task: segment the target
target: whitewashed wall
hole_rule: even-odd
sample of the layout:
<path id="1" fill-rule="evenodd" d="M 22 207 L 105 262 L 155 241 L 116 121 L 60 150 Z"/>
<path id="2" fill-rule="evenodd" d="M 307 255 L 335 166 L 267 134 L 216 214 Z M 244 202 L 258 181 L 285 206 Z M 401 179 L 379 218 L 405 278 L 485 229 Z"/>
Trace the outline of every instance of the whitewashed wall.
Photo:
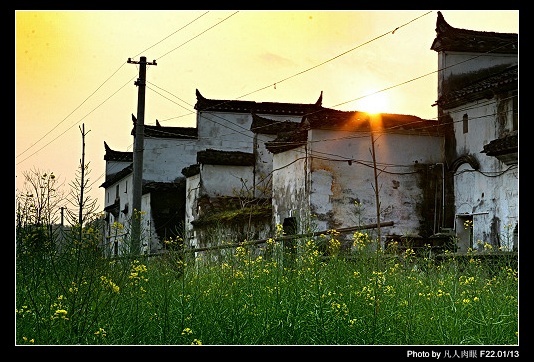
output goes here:
<path id="1" fill-rule="evenodd" d="M 252 119 L 251 115 L 246 113 L 214 112 L 201 111 L 197 113 L 198 137 L 199 141 L 197 151 L 210 148 L 218 150 L 237 151 L 251 152 L 253 141 L 253 134 L 250 130 Z"/>
<path id="2" fill-rule="evenodd" d="M 473 53 L 449 51 L 445 51 L 438 53 L 438 69 L 440 70 L 438 73 L 438 98 L 442 96 L 442 91 L 444 83 L 454 75 L 475 72 L 481 69 L 493 67 L 499 65 L 513 65 L 518 64 L 518 60 L 517 55 L 503 54 L 489 54 Z"/>
<path id="3" fill-rule="evenodd" d="M 113 175 L 117 173 L 130 165 L 131 163 L 130 161 L 126 162 L 118 161 L 106 161 L 106 176 L 108 177 Z"/>
<path id="4" fill-rule="evenodd" d="M 119 246 L 119 255 L 121 255 L 129 250 L 129 235 L 131 219 L 132 201 L 132 196 L 131 189 L 133 181 L 133 176 L 131 173 L 106 189 L 106 206 L 113 204 L 118 196 L 119 200 L 119 213 L 117 217 L 113 216 L 110 212 L 108 228 L 105 234 L 110 237 L 105 240 L 106 251 L 112 255 L 114 242 L 117 241 Z M 123 213 L 123 212 L 128 204 L 128 213 Z M 117 185 L 119 190 L 117 195 Z"/>
<path id="5" fill-rule="evenodd" d="M 310 145 L 312 159 L 310 201 L 312 212 L 318 215 L 318 225 L 321 230 L 356 226 L 364 224 L 372 224 L 377 223 L 375 185 L 371 137 L 369 133 L 352 134 L 344 132 L 321 130 L 311 130 L 309 135 L 311 140 Z M 374 149 L 377 167 L 381 222 L 393 221 L 394 225 L 386 229 L 382 234 L 407 235 L 417 234 L 421 219 L 415 212 L 423 200 L 419 176 L 415 173 L 417 164 L 436 164 L 442 162 L 444 155 L 443 138 L 432 136 L 388 133 L 374 135 L 375 144 Z M 349 164 L 348 159 L 354 160 Z"/>
<path id="6" fill-rule="evenodd" d="M 265 198 L 271 197 L 272 189 L 273 154 L 266 149 L 265 144 L 266 142 L 273 141 L 276 137 L 275 135 L 255 134 L 254 150 L 252 151 L 256 154 L 255 178 L 255 197 Z"/>
<path id="7" fill-rule="evenodd" d="M 449 114 L 453 118 L 456 141 L 456 154 L 461 155 L 470 155 L 478 160 L 480 172 L 476 171 L 467 163 L 462 164 L 454 174 L 456 216 L 455 229 L 461 233 L 463 226 L 462 215 L 471 215 L 473 219 L 473 249 L 479 249 L 478 241 L 485 243 L 491 243 L 492 237 L 492 227 L 502 234 L 501 240 L 513 240 L 510 236 L 518 220 L 518 168 L 504 164 L 496 158 L 481 152 L 484 145 L 500 136 L 496 124 L 497 102 L 486 100 L 448 110 Z M 468 132 L 463 134 L 463 114 L 468 114 Z M 512 131 L 512 116 L 510 113 L 505 128 Z M 461 251 L 466 251 L 470 246 L 464 242 L 461 246 Z M 511 249 L 512 245 L 508 243 L 503 248 Z"/>
<path id="8" fill-rule="evenodd" d="M 182 178 L 181 170 L 190 165 L 196 163 L 197 149 L 197 140 L 181 139 L 155 138 L 145 138 L 143 157 L 143 180 L 147 181 L 168 182 L 172 182 L 178 178 Z"/>
<path id="9" fill-rule="evenodd" d="M 254 152 L 256 156 L 255 175 L 255 186 L 256 184 L 255 196 L 260 198 L 271 197 L 273 173 L 273 154 L 266 149 L 265 144 L 267 142 L 274 141 L 277 135 L 265 134 L 260 132 L 254 135 L 254 144 L 252 152 Z M 298 123 L 302 120 L 302 116 L 272 115 L 262 115 L 262 116 L 274 121 L 283 122 L 288 121 Z"/>
<path id="10" fill-rule="evenodd" d="M 316 231 L 356 226 L 377 223 L 374 176 L 371 149 L 371 138 L 369 133 L 349 133 L 337 131 L 317 130 L 309 130 L 308 153 L 304 147 L 275 154 L 273 160 L 273 210 L 276 223 L 281 224 L 286 217 L 305 218 L 297 222 L 311 223 Z M 402 235 L 417 233 L 420 221 L 416 214 L 416 210 L 422 199 L 420 180 L 415 173 L 417 164 L 435 164 L 443 162 L 444 154 L 442 137 L 400 134 L 376 135 L 375 142 L 376 162 L 379 169 L 378 183 L 381 208 L 381 222 L 394 221 L 394 226 L 387 229 L 384 233 Z"/>
<path id="11" fill-rule="evenodd" d="M 200 173 L 195 174 L 186 178 L 186 197 L 185 220 L 186 236 L 189 242 L 188 247 L 198 247 L 198 242 L 197 237 L 193 228 L 191 221 L 195 220 L 198 215 L 197 213 L 196 200 L 198 199 L 200 192 L 200 185 L 201 179 Z"/>
<path id="12" fill-rule="evenodd" d="M 307 176 L 309 172 L 306 156 L 306 148 L 305 146 L 279 153 L 273 155 L 273 185 L 272 200 L 274 221 L 275 225 L 282 225 L 285 218 L 296 217 L 298 224 L 299 232 L 305 232 L 310 221 L 309 196 L 307 193 Z"/>
<path id="13" fill-rule="evenodd" d="M 478 240 L 482 243 L 493 243 L 498 233 L 501 237 L 502 247 L 511 250 L 513 241 L 512 231 L 518 221 L 518 167 L 504 164 L 494 157 L 481 153 L 483 146 L 500 137 L 506 132 L 513 130 L 513 98 L 508 99 L 506 107 L 498 108 L 498 98 L 494 98 L 465 103 L 458 107 L 446 109 L 442 112 L 452 118 L 454 130 L 456 157 L 467 155 L 475 158 L 479 165 L 479 172 L 467 163 L 461 164 L 452 176 L 454 180 L 455 212 L 454 229 L 460 240 L 460 251 L 467 251 L 470 246 L 479 250 Z M 489 54 L 443 51 L 438 53 L 438 68 L 442 71 L 438 72 L 438 98 L 444 93 L 444 86 L 456 76 L 463 76 L 501 65 L 518 65 L 518 54 Z M 465 220 L 473 220 L 471 242 L 463 224 Z M 507 109 L 504 125 L 498 125 L 503 119 L 498 120 L 499 113 Z M 466 114 L 468 118 L 468 133 L 463 132 L 463 118 Z"/>
<path id="14" fill-rule="evenodd" d="M 211 197 L 230 196 L 236 196 L 241 192 L 245 192 L 247 188 L 252 190 L 254 179 L 253 170 L 253 166 L 212 165 L 208 164 L 201 164 L 201 194 Z"/>

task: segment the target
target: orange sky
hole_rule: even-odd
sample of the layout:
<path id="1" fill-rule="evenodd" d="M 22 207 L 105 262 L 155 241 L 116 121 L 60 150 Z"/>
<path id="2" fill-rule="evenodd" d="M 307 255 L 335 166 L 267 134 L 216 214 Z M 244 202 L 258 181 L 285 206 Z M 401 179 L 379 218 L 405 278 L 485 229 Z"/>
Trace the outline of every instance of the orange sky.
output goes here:
<path id="1" fill-rule="evenodd" d="M 137 88 L 134 84 L 139 71 L 136 65 L 126 63 L 127 59 L 139 60 L 140 56 L 146 56 L 148 61 L 157 60 L 157 66 L 148 66 L 145 112 L 145 124 L 154 125 L 157 118 L 164 126 L 195 126 L 195 88 L 207 98 L 278 102 L 314 103 L 323 90 L 323 106 L 343 110 L 371 111 L 369 101 L 380 97 L 383 112 L 415 115 L 427 119 L 436 119 L 437 109 L 431 106 L 437 98 L 437 53 L 429 49 L 434 38 L 437 11 L 428 10 L 362 11 L 253 11 L 217 10 L 183 11 L 130 10 L 126 11 L 15 11 L 15 191 L 22 189 L 22 172 L 34 169 L 54 173 L 63 185 L 64 193 L 69 191 L 68 184 L 74 180 L 82 152 L 81 124 L 85 127 L 85 159 L 90 168 L 91 198 L 99 200 L 100 209 L 104 208 L 104 189 L 99 187 L 105 181 L 104 140 L 115 151 L 132 151 L 133 142 L 131 114 L 137 114 Z M 444 19 L 453 27 L 474 30 L 519 33 L 519 10 L 452 11 L 443 10 Z M 392 87 L 372 97 L 365 96 Z"/>

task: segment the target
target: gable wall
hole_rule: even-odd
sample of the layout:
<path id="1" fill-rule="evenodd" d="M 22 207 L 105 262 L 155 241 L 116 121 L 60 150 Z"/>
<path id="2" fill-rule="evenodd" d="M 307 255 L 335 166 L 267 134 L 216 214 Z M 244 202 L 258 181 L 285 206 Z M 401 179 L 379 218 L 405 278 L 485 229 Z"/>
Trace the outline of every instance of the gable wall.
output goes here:
<path id="1" fill-rule="evenodd" d="M 271 197 L 272 187 L 273 154 L 265 148 L 265 143 L 276 139 L 276 135 L 270 134 L 265 134 L 261 133 L 254 133 L 254 140 L 253 151 L 256 157 L 255 176 L 255 183 L 256 187 L 255 194 L 256 197 Z M 297 123 L 301 121 L 302 116 L 272 115 L 265 115 L 262 116 L 272 120 L 282 122 L 289 121 Z"/>
<path id="2" fill-rule="evenodd" d="M 296 217 L 298 224 L 298 233 L 309 231 L 306 229 L 311 221 L 310 216 L 307 177 L 309 170 L 306 155 L 306 146 L 293 149 L 273 155 L 273 185 L 272 198 L 274 225 L 282 225 L 285 218 Z"/>
<path id="3" fill-rule="evenodd" d="M 252 190 L 253 186 L 253 166 L 214 165 L 202 164 L 201 167 L 201 194 L 198 196 L 218 197 L 223 196 L 234 196 L 241 195 L 244 197 L 248 195 L 248 190 Z"/>
<path id="4" fill-rule="evenodd" d="M 467 155 L 476 159 L 479 165 L 478 171 L 467 163 L 462 164 L 455 170 L 448 171 L 448 178 L 453 179 L 454 197 L 454 219 L 449 227 L 454 228 L 457 234 L 462 234 L 464 230 L 463 220 L 467 217 L 474 219 L 472 247 L 478 249 L 477 241 L 507 248 L 512 248 L 505 240 L 511 240 L 510 232 L 518 222 L 518 169 L 504 164 L 494 157 L 481 153 L 483 146 L 512 130 L 512 93 L 498 95 L 491 94 L 489 98 L 473 102 L 467 102 L 460 106 L 444 110 L 437 109 L 441 119 L 450 118 L 454 132 L 454 140 L 450 143 L 447 162 L 449 167 L 458 158 Z M 438 77 L 438 98 L 446 93 L 455 81 L 459 78 L 469 79 L 470 76 L 487 72 L 491 75 L 491 70 L 519 64 L 517 54 L 490 54 L 451 52 L 439 52 L 438 57 L 438 64 L 440 71 Z M 468 117 L 468 132 L 464 134 L 463 121 L 464 114 Z M 464 240 L 460 246 L 460 251 L 466 251 L 470 244 Z"/>
<path id="5" fill-rule="evenodd" d="M 198 216 L 198 210 L 196 205 L 196 201 L 200 195 L 200 190 L 201 180 L 200 173 L 199 173 L 186 178 L 186 194 L 185 217 L 185 223 L 186 235 L 188 239 L 188 247 L 198 247 L 198 239 L 194 231 L 191 221 L 195 220 Z"/>
<path id="6" fill-rule="evenodd" d="M 181 170 L 190 165 L 196 163 L 197 144 L 198 140 L 180 139 L 150 138 L 145 138 L 144 142 L 143 161 L 143 181 L 170 182 L 182 177 Z"/>
<path id="7" fill-rule="evenodd" d="M 253 154 L 255 154 L 256 162 L 256 166 L 254 171 L 255 183 L 255 197 L 271 197 L 272 187 L 272 176 L 273 154 L 266 149 L 265 143 L 274 140 L 276 136 L 275 135 L 255 134 Z"/>
<path id="8" fill-rule="evenodd" d="M 479 171 L 474 170 L 472 166 L 466 163 L 462 165 L 450 176 L 454 178 L 455 215 L 464 214 L 476 214 L 477 221 L 473 229 L 474 248 L 478 249 L 477 241 L 508 247 L 503 241 L 509 236 L 507 225 L 515 226 L 518 221 L 518 168 L 504 164 L 495 157 L 481 153 L 484 145 L 497 138 L 506 130 L 512 131 L 512 117 L 509 111 L 505 125 L 500 125 L 496 118 L 498 106 L 496 99 L 466 104 L 447 111 L 454 123 L 454 130 L 456 141 L 456 157 L 469 155 L 477 160 L 479 165 Z M 463 133 L 463 114 L 468 114 L 468 133 Z M 462 223 L 458 223 L 456 216 L 455 225 L 456 229 L 463 227 Z M 468 246 L 464 244 L 461 250 L 466 251 Z"/>
<path id="9" fill-rule="evenodd" d="M 440 70 L 438 74 L 438 92 L 437 99 L 443 95 L 443 91 L 448 88 L 448 82 L 452 80 L 456 76 L 474 74 L 482 69 L 487 69 L 499 66 L 510 66 L 518 64 L 518 60 L 517 55 L 501 54 L 491 54 L 469 53 L 446 51 L 438 54 L 438 69 Z"/>
<path id="10" fill-rule="evenodd" d="M 106 180 L 130 165 L 132 163 L 129 161 L 125 162 L 111 161 L 106 161 L 106 167 L 105 165 L 106 173 Z"/>
<path id="11" fill-rule="evenodd" d="M 311 164 L 310 177 L 310 212 L 316 216 L 318 229 L 323 230 L 357 226 L 364 224 L 373 224 L 377 222 L 374 170 L 371 151 L 372 147 L 370 134 L 366 133 L 359 134 L 335 131 L 311 130 L 310 135 L 311 142 L 310 147 Z M 381 216 L 381 222 L 394 221 L 394 226 L 387 229 L 388 234 L 402 235 L 427 233 L 432 230 L 420 230 L 423 224 L 428 224 L 429 215 L 425 214 L 429 210 L 422 207 L 425 202 L 423 187 L 427 187 L 423 181 L 425 168 L 443 161 L 443 141 L 441 137 L 413 135 L 382 134 L 375 136 L 375 149 L 378 172 L 378 182 Z M 430 180 L 426 179 L 426 185 L 434 185 Z M 440 178 L 433 181 L 441 183 Z M 348 159 L 354 160 L 349 164 Z"/>
<path id="12" fill-rule="evenodd" d="M 203 111 L 197 113 L 198 134 L 199 142 L 197 151 L 210 148 L 218 150 L 239 151 L 251 152 L 253 141 L 253 134 L 250 130 L 252 119 L 252 115 L 245 113 L 215 112 L 209 112 Z"/>

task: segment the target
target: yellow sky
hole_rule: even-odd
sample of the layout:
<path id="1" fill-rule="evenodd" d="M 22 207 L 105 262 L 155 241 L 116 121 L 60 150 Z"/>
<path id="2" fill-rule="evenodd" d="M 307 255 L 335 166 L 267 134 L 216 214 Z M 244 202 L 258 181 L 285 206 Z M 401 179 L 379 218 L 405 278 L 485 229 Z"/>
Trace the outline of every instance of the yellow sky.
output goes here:
<path id="1" fill-rule="evenodd" d="M 139 71 L 136 65 L 126 63 L 127 59 L 139 60 L 140 56 L 146 56 L 148 61 L 157 60 L 157 66 L 148 66 L 145 117 L 145 124 L 154 125 L 157 118 L 165 126 L 195 126 L 195 88 L 208 98 L 279 102 L 314 103 L 323 90 L 323 106 L 343 110 L 370 110 L 369 100 L 381 97 L 383 112 L 415 115 L 427 119 L 435 119 L 438 111 L 433 106 L 437 92 L 437 64 L 437 54 L 429 49 L 435 36 L 436 10 L 405 11 L 245 11 L 227 10 L 175 11 L 137 10 L 133 11 L 15 11 L 15 190 L 21 190 L 24 171 L 35 169 L 54 173 L 62 183 L 65 193 L 75 176 L 82 154 L 82 123 L 85 128 L 85 161 L 90 163 L 91 198 L 99 200 L 100 210 L 104 205 L 104 190 L 99 187 L 105 179 L 104 140 L 115 151 L 132 151 L 131 114 L 137 114 L 137 88 L 134 83 Z M 473 30 L 519 33 L 519 11 L 444 11 L 443 15 L 450 26 Z M 366 95 L 389 88 L 372 97 Z"/>

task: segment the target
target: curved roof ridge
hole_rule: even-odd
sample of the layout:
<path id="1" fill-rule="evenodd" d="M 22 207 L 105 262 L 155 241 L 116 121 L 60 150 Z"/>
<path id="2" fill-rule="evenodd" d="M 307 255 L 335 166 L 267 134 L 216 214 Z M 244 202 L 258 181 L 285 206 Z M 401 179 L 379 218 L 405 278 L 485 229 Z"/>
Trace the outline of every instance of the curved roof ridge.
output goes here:
<path id="1" fill-rule="evenodd" d="M 300 122 L 291 121 L 289 120 L 281 121 L 275 120 L 257 115 L 253 110 L 252 113 L 252 122 L 250 128 L 254 133 L 275 135 L 279 132 L 294 130 L 299 127 Z"/>
<path id="2" fill-rule="evenodd" d="M 105 152 L 104 159 L 104 160 L 109 161 L 128 162 L 132 162 L 133 160 L 133 152 L 125 151 L 117 151 L 110 148 L 106 141 L 104 141 Z"/>
<path id="3" fill-rule="evenodd" d="M 445 19 L 442 13 L 439 10 L 436 22 L 436 36 L 430 49 L 438 52 L 443 51 L 453 51 L 486 53 L 515 54 L 518 52 L 518 33 L 503 33 L 473 30 L 458 28 L 451 26 Z"/>
<path id="4" fill-rule="evenodd" d="M 241 100 L 225 100 L 209 99 L 203 96 L 197 88 L 196 91 L 197 101 L 194 107 L 197 111 L 215 111 L 226 112 L 249 113 L 253 112 L 258 113 L 269 114 L 301 116 L 310 111 L 310 110 L 322 109 L 322 90 L 318 100 L 314 103 L 306 103 L 268 102 L 260 102 Z"/>

